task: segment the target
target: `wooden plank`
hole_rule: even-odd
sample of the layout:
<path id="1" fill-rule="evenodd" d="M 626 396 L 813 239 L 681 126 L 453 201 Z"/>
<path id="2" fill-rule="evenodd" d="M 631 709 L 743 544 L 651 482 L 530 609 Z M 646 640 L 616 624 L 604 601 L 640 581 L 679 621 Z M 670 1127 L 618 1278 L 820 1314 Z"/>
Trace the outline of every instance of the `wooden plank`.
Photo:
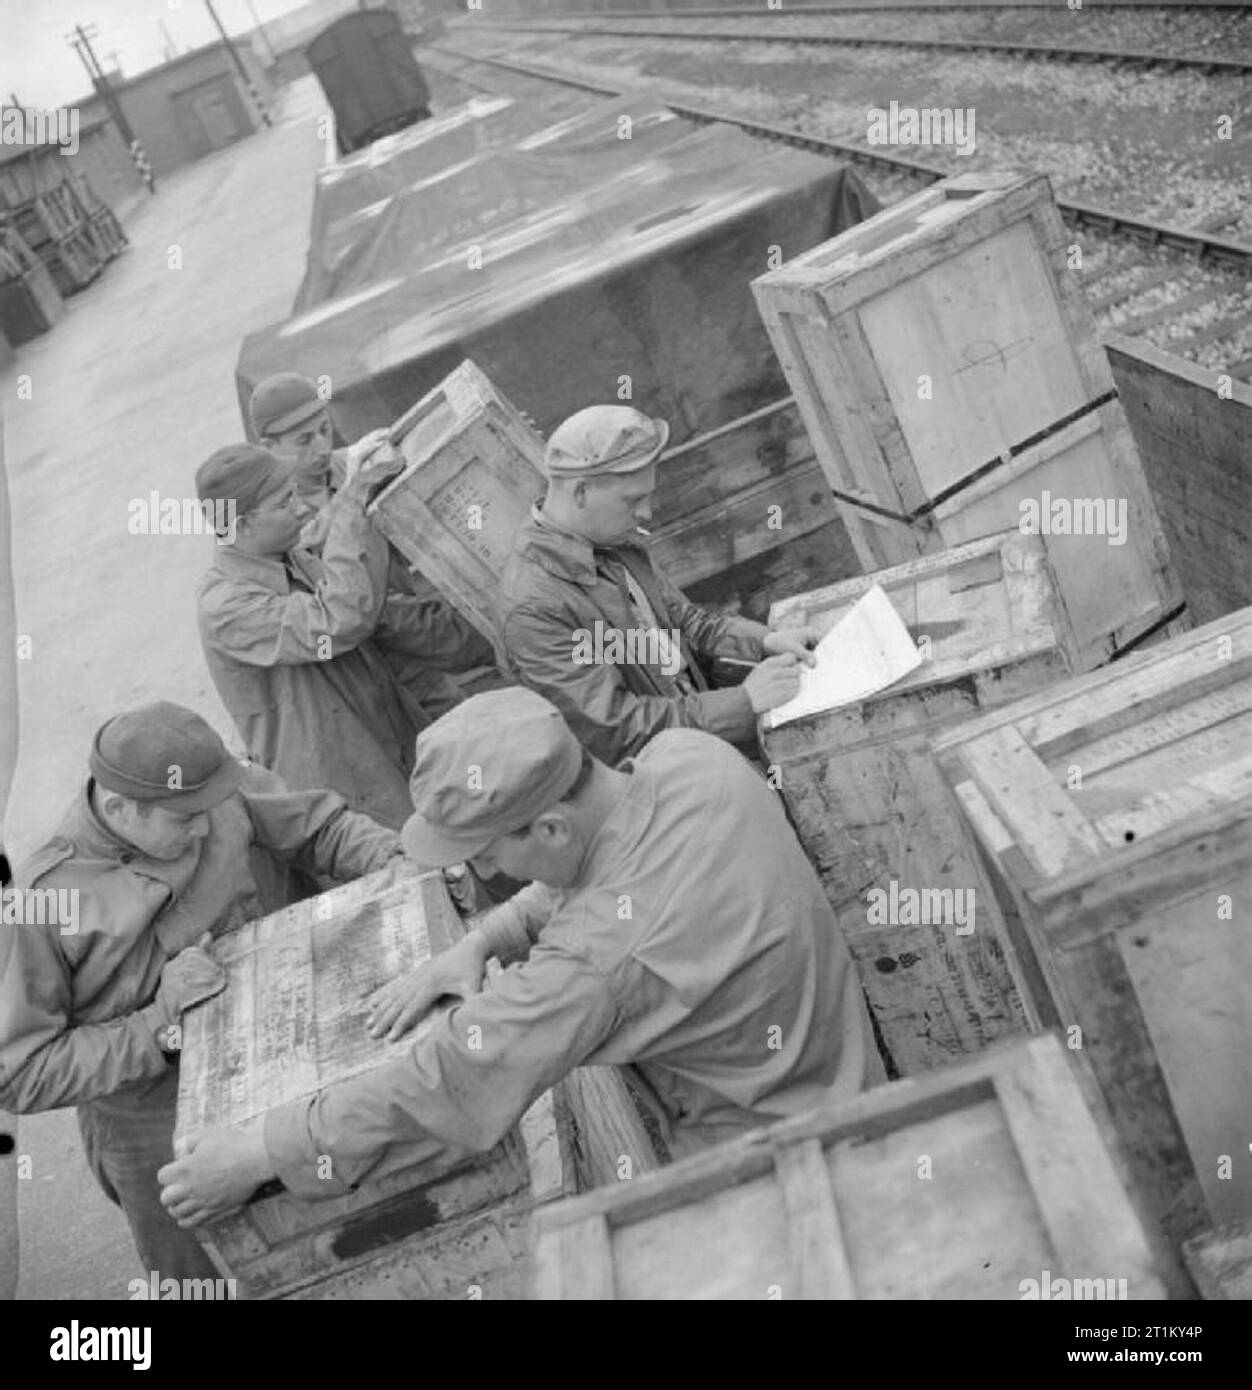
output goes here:
<path id="1" fill-rule="evenodd" d="M 816 1138 L 778 1149 L 775 1155 L 775 1170 L 786 1208 L 789 1239 L 796 1263 L 796 1283 L 803 1300 L 849 1299 L 857 1296 L 842 1237 L 821 1142 Z"/>
<path id="2" fill-rule="evenodd" d="M 1252 1216 L 1241 1221 L 1195 1238 L 1183 1246 L 1185 1260 L 1203 1299 L 1252 1301 Z"/>

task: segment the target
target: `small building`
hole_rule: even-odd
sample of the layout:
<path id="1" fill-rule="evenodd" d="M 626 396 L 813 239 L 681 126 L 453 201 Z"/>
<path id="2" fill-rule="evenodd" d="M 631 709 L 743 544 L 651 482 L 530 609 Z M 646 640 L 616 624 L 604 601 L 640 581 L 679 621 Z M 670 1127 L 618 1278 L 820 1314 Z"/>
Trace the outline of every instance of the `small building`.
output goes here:
<path id="1" fill-rule="evenodd" d="M 92 113 L 83 112 L 78 133 L 78 149 L 72 154 L 64 153 L 57 144 L 26 145 L 0 144 L 0 211 L 18 206 L 71 178 L 80 186 L 84 177 L 95 196 L 123 216 L 132 201 L 146 190 L 123 140 L 102 109 Z M 0 108 L 0 122 L 4 119 L 6 108 Z"/>

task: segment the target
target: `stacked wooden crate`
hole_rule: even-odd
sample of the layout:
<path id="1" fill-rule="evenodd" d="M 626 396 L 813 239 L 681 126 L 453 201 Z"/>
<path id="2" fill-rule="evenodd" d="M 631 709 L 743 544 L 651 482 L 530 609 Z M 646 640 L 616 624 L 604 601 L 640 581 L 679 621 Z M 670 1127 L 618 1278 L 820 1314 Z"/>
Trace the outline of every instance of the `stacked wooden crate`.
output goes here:
<path id="1" fill-rule="evenodd" d="M 317 1202 L 300 1201 L 273 1183 L 241 1210 L 211 1222 L 197 1233 L 215 1265 L 251 1297 L 493 1297 L 518 1292 L 528 1219 L 535 1204 L 609 1178 L 629 1155 L 633 1172 L 646 1171 L 656 1160 L 615 1071 L 596 1068 L 541 1098 L 520 1125 L 487 1154 L 432 1158 L 429 1142 L 396 1144 L 353 1193 Z M 332 1084 L 402 1059 L 413 1039 L 387 1044 L 366 1035 L 369 996 L 390 978 L 414 968 L 459 938 L 463 930 L 438 874 L 421 874 L 399 864 L 243 927 L 214 944 L 229 981 L 225 992 L 186 1014 L 175 1150 L 209 1127 L 243 1125 Z"/>
<path id="2" fill-rule="evenodd" d="M 18 345 L 33 339 L 49 329 L 60 317 L 64 308 L 63 299 L 49 273 L 22 237 L 11 220 L 0 212 L 0 329 L 11 344 Z"/>
<path id="3" fill-rule="evenodd" d="M 473 362 L 467 360 L 393 425 L 390 437 L 408 462 L 406 468 L 374 501 L 369 510 L 380 530 L 494 645 L 499 663 L 507 667 L 507 657 L 496 625 L 501 573 L 511 554 L 515 533 L 529 521 L 532 504 L 545 493 L 543 440 Z"/>
<path id="4" fill-rule="evenodd" d="M 69 184 L 64 181 L 7 210 L 8 214 L 23 237 L 48 270 L 62 295 L 69 295 L 91 283 L 101 272 L 103 265 L 86 219 Z"/>
<path id="5" fill-rule="evenodd" d="M 1065 229 L 1043 176 L 981 173 L 946 179 L 754 281 L 757 302 L 862 565 L 869 572 L 1011 527 L 1048 535 L 1053 566 L 1087 669 L 1183 621 L 1183 598 L 1170 569 L 1167 547 L 1096 329 L 1072 266 L 1072 235 Z"/>
<path id="6" fill-rule="evenodd" d="M 1038 1011 L 1052 1014 L 1095 1071 L 1123 1141 L 1137 1186 L 1176 1245 L 1211 1225 L 1252 1217 L 1252 1069 L 1252 940 L 1247 921 L 1252 892 L 1252 609 L 1245 609 L 1124 661 L 998 710 L 934 740 L 938 763 L 980 845 L 1023 976 L 1036 983 Z"/>
<path id="7" fill-rule="evenodd" d="M 1006 948 L 1004 924 L 975 847 L 930 752 L 927 740 L 973 715 L 1051 685 L 1077 668 L 1079 652 L 1042 539 L 1008 532 L 777 603 L 770 614 L 773 627 L 811 626 L 824 635 L 874 585 L 880 585 L 926 656 L 921 665 L 888 689 L 860 702 L 773 727 L 769 714 L 761 719 L 762 746 L 805 851 L 818 871 L 856 965 L 890 1065 L 903 1076 L 953 1060 L 1043 1021 L 1031 1005 L 1038 992 L 1017 976 L 1017 960 Z"/>
<path id="8" fill-rule="evenodd" d="M 1098 1099 L 1055 1037 L 1047 1035 L 994 1048 L 986 1055 L 930 1076 L 881 1087 L 840 1105 L 783 1121 L 629 1184 L 546 1206 L 535 1213 L 530 1293 L 547 1299 L 899 1299 L 1162 1298 L 1187 1289 L 1186 1278 L 1169 1251 L 1155 1245 L 1129 1198 Z"/>

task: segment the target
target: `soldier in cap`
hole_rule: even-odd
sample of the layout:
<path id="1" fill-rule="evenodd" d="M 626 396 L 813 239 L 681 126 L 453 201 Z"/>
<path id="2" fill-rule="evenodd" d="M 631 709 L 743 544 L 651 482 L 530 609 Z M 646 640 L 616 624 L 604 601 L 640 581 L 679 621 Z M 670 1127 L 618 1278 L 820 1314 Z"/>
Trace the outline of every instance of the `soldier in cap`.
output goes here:
<path id="1" fill-rule="evenodd" d="M 218 450 L 197 471 L 198 496 L 234 507 L 234 540 L 222 538 L 198 594 L 200 634 L 209 671 L 251 757 L 279 773 L 292 788 L 331 788 L 382 823 L 398 829 L 410 811 L 407 785 L 416 733 L 431 721 L 426 711 L 388 666 L 373 638 L 383 616 L 413 602 L 388 594 L 386 553 L 364 512 L 369 491 L 387 471 L 363 467 L 328 503 L 326 533 L 318 554 L 299 544 L 309 514 L 289 467 L 270 451 L 250 444 Z"/>
<path id="2" fill-rule="evenodd" d="M 613 770 L 584 751 L 552 703 L 519 688 L 475 696 L 439 720 L 420 737 L 413 783 L 415 813 L 402 832 L 407 853 L 425 867 L 467 859 L 481 872 L 499 871 L 534 881 L 428 966 L 383 988 L 372 1002 L 371 1032 L 397 1038 L 446 993 L 463 999 L 417 1033 L 405 1056 L 270 1114 L 246 1132 L 208 1131 L 193 1150 L 161 1172 L 162 1199 L 180 1223 L 195 1224 L 242 1202 L 261 1183 L 277 1176 L 294 1194 L 312 1199 L 343 1194 L 367 1177 L 392 1143 L 431 1139 L 434 1156 L 490 1149 L 539 1095 L 580 1064 L 633 1064 L 670 1127 L 669 1148 L 677 1155 L 857 1091 L 883 1075 L 859 985 L 826 895 L 771 789 L 724 740 L 693 729 L 664 730 L 634 759 Z M 480 993 L 484 964 L 493 955 L 507 964 Z"/>
<path id="3" fill-rule="evenodd" d="M 401 852 L 398 835 L 349 810 L 341 797 L 326 791 L 291 792 L 270 772 L 231 757 L 219 736 L 197 713 L 164 701 L 119 715 L 102 725 L 92 742 L 88 773 L 58 831 L 18 873 L 20 885 L 53 893 L 67 920 L 0 926 L 0 1105 L 19 1114 L 75 1105 L 89 1165 L 107 1196 L 124 1210 L 145 1267 L 169 1278 L 212 1278 L 217 1274 L 196 1241 L 174 1226 L 160 1202 L 156 1171 L 171 1158 L 182 1012 L 222 989 L 225 977 L 207 948 L 212 937 L 287 904 L 289 867 L 343 882 L 373 871 Z"/>
<path id="4" fill-rule="evenodd" d="M 373 638 L 390 669 L 434 718 L 463 698 L 463 690 L 491 689 L 504 683 L 495 665 L 491 642 L 444 600 L 426 578 L 414 573 L 405 557 L 374 531 L 370 542 L 388 553 L 388 593 L 399 601 L 384 610 Z M 329 407 L 309 377 L 286 371 L 263 379 L 250 395 L 249 416 L 255 437 L 291 467 L 299 495 L 310 510 L 300 544 L 314 553 L 319 553 L 328 532 L 330 499 L 368 458 L 375 461 L 393 455 L 385 428 L 372 431 L 347 449 L 336 449 Z"/>
<path id="5" fill-rule="evenodd" d="M 650 560 L 639 530 L 650 518 L 658 459 L 668 439 L 668 425 L 628 407 L 604 405 L 583 409 L 560 425 L 550 437 L 544 458 L 550 489 L 518 535 L 501 583 L 501 629 L 515 674 L 527 685 L 553 701 L 583 744 L 609 765 L 637 752 L 660 730 L 685 726 L 718 734 L 751 755 L 756 749 L 755 715 L 788 700 L 797 692 L 801 663 L 811 664 L 816 634 L 804 628 L 781 632 L 744 618 L 710 613 L 693 604 Z M 711 690 L 707 670 L 716 657 L 757 664 L 740 687 Z"/>

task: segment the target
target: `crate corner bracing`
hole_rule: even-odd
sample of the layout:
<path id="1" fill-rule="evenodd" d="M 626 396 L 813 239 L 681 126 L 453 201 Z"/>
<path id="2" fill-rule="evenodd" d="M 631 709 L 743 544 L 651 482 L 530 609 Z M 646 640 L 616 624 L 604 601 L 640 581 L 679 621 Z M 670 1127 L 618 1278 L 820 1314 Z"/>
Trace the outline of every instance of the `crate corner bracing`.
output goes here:
<path id="1" fill-rule="evenodd" d="M 1038 990 L 1037 1009 L 1064 1030 L 1099 1080 L 1140 1190 L 1176 1246 L 1208 1227 L 1252 1218 L 1252 984 L 1252 608 L 1246 608 L 1111 665 L 995 711 L 933 740 L 939 766 L 980 844 L 1016 950 Z"/>
<path id="2" fill-rule="evenodd" d="M 1076 236 L 1065 228 L 1043 175 L 979 173 L 947 178 L 753 281 L 757 303 L 863 568 L 869 572 L 1002 529 L 1035 525 L 1046 537 L 1086 670 L 1161 630 L 1181 631 L 1186 618 L 1160 522 L 1070 253 Z"/>

